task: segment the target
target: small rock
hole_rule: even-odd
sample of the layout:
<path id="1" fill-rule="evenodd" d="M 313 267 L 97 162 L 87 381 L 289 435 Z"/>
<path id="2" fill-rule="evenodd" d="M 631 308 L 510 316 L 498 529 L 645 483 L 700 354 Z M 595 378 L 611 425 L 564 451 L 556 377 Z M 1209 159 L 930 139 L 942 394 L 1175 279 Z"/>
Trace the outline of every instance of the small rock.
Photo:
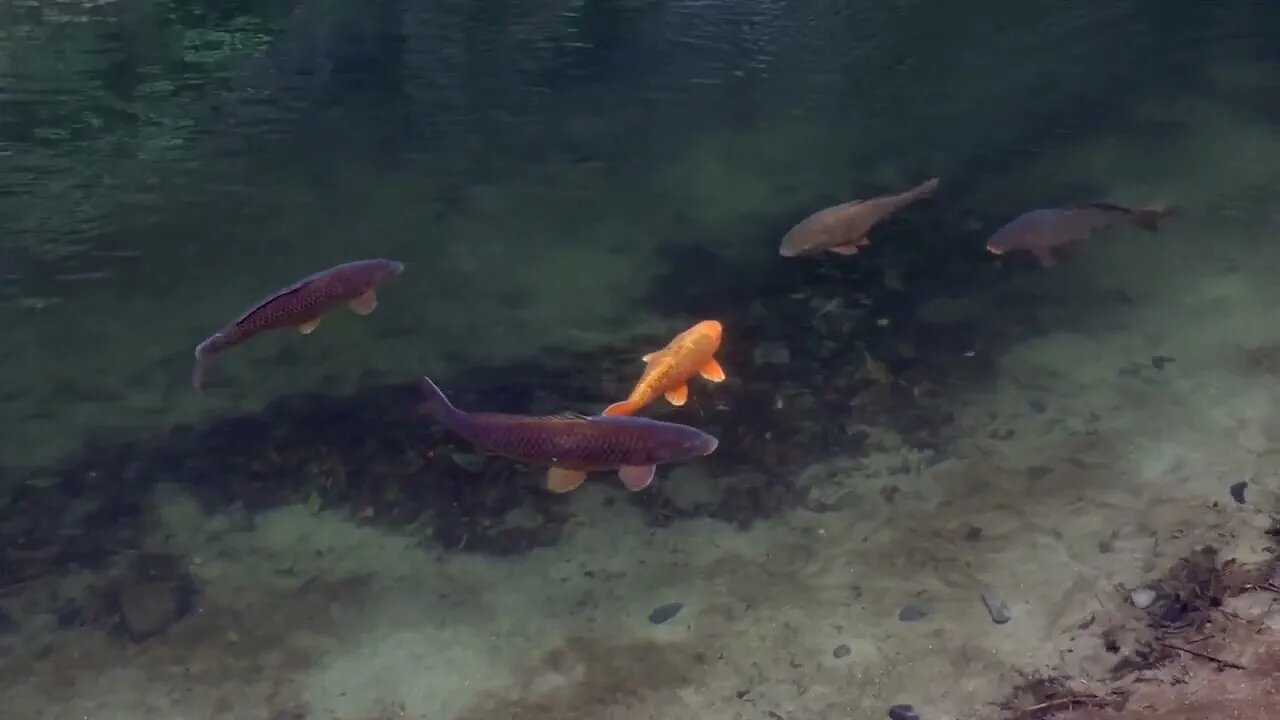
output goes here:
<path id="1" fill-rule="evenodd" d="M 1175 358 L 1163 355 L 1155 355 L 1151 357 L 1150 363 L 1153 368 L 1157 370 L 1163 370 L 1166 365 L 1170 362 L 1174 362 Z"/>
<path id="2" fill-rule="evenodd" d="M 981 598 L 992 620 L 996 624 L 1004 624 L 1010 621 L 1012 616 L 1011 611 L 1006 601 L 993 589 L 988 588 L 982 592 Z"/>
<path id="3" fill-rule="evenodd" d="M 972 525 L 967 528 L 963 539 L 968 542 L 975 542 L 981 539 L 983 532 L 982 528 L 978 526 Z"/>
<path id="4" fill-rule="evenodd" d="M 673 602 L 656 607 L 650 614 L 648 618 L 651 623 L 656 625 L 662 624 L 676 616 L 683 609 L 683 604 L 679 602 Z"/>
<path id="5" fill-rule="evenodd" d="M 1032 400 L 1027 403 L 1033 413 L 1041 414 L 1047 411 L 1047 405 L 1043 402 L 1039 400 Z"/>
<path id="6" fill-rule="evenodd" d="M 66 628 L 83 625 L 84 621 L 84 614 L 82 609 L 78 603 L 68 600 L 60 603 L 55 609 L 55 616 L 59 627 Z"/>
<path id="7" fill-rule="evenodd" d="M 1053 472 L 1055 469 L 1049 466 L 1036 465 L 1028 467 L 1025 471 L 1028 482 L 1036 482 L 1044 478 Z"/>
<path id="8" fill-rule="evenodd" d="M 833 657 L 840 659 L 847 657 L 851 654 L 851 648 L 846 644 L 840 644 L 833 649 Z"/>
<path id="9" fill-rule="evenodd" d="M 898 614 L 898 619 L 903 622 L 913 622 L 923 619 L 928 616 L 929 612 L 926 608 L 915 604 L 908 604 L 901 609 Z"/>
<path id="10" fill-rule="evenodd" d="M 785 344 L 774 342 L 765 342 L 756 347 L 754 353 L 754 360 L 756 365 L 764 365 L 768 364 L 777 365 L 784 365 L 789 363 L 790 359 L 790 352 Z"/>
<path id="11" fill-rule="evenodd" d="M 461 468 L 468 472 L 475 474 L 481 473 L 486 462 L 486 458 L 480 454 L 460 451 L 452 451 L 448 453 L 453 462 Z"/>
<path id="12" fill-rule="evenodd" d="M 1149 588 L 1137 588 L 1130 593 L 1130 600 L 1135 607 L 1143 611 L 1153 605 L 1157 597 L 1157 593 Z"/>
<path id="13" fill-rule="evenodd" d="M 180 584 L 173 582 L 159 581 L 161 582 L 144 582 L 124 588 L 120 593 L 119 599 L 122 623 L 130 638 L 137 642 L 144 640 L 164 632 L 185 613 L 185 601 Z"/>
<path id="14" fill-rule="evenodd" d="M 920 717 L 911 704 L 899 704 L 891 707 L 888 712 L 888 717 L 892 720 L 920 720 Z"/>
<path id="15" fill-rule="evenodd" d="M 1246 504 L 1246 492 L 1248 485 L 1248 481 L 1240 481 L 1230 486 L 1229 491 L 1232 498 L 1237 504 Z"/>

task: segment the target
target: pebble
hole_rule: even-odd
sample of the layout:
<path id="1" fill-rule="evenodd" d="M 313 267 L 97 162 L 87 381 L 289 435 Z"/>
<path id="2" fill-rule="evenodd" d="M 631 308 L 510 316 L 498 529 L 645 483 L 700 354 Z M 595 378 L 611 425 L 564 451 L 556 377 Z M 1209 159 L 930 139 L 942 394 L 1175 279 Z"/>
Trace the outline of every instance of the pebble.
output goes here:
<path id="1" fill-rule="evenodd" d="M 903 622 L 913 622 L 926 618 L 929 613 L 927 609 L 919 605 L 913 604 L 908 604 L 901 609 L 898 614 L 898 619 Z"/>
<path id="2" fill-rule="evenodd" d="M 756 365 L 764 365 L 768 364 L 779 365 L 784 365 L 790 363 L 790 352 L 785 344 L 774 342 L 765 342 L 757 346 L 754 352 L 754 360 Z"/>
<path id="3" fill-rule="evenodd" d="M 1237 504 L 1246 504 L 1246 492 L 1248 485 L 1248 481 L 1240 481 L 1230 486 L 1229 491 L 1232 498 Z"/>
<path id="4" fill-rule="evenodd" d="M 837 659 L 845 658 L 851 654 L 851 648 L 846 644 L 840 644 L 835 647 L 832 654 Z"/>
<path id="5" fill-rule="evenodd" d="M 1141 610 L 1145 610 L 1155 603 L 1157 594 L 1149 588 L 1137 588 L 1130 593 L 1130 600 L 1135 607 Z"/>
<path id="6" fill-rule="evenodd" d="M 996 624 L 1004 624 L 1010 621 L 1012 616 L 1011 611 L 1006 601 L 993 589 L 988 588 L 982 592 L 981 598 L 992 620 Z"/>
<path id="7" fill-rule="evenodd" d="M 888 712 L 888 717 L 892 720 L 920 720 L 920 717 L 911 704 L 899 704 L 891 707 Z"/>
<path id="8" fill-rule="evenodd" d="M 121 592 L 119 599 L 122 623 L 130 638 L 138 642 L 164 632 L 184 614 L 182 591 L 177 583 L 161 581 L 141 583 L 124 588 Z"/>
<path id="9" fill-rule="evenodd" d="M 683 604 L 679 602 L 673 602 L 656 607 L 648 616 L 649 621 L 654 625 L 662 624 L 675 617 L 683 609 Z"/>

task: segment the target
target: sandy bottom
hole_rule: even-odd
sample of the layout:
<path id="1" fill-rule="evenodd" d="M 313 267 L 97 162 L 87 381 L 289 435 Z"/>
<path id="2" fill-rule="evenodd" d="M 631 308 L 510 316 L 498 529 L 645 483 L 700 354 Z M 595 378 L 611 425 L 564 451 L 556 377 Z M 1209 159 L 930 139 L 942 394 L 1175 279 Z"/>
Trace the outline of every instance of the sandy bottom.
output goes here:
<path id="1" fill-rule="evenodd" d="M 1001 358 L 995 388 L 969 396 L 955 409 L 965 438 L 935 457 L 905 451 L 893 435 L 878 431 L 859 458 L 833 458 L 809 468 L 799 480 L 843 497 L 835 512 L 796 511 L 744 531 L 711 521 L 689 521 L 659 530 L 646 529 L 614 480 L 601 478 L 573 495 L 575 522 L 559 545 L 505 561 L 441 552 L 409 538 L 297 506 L 251 518 L 204 514 L 179 486 L 160 486 L 154 499 L 150 550 L 185 556 L 200 592 L 189 615 L 141 643 L 91 622 L 59 629 L 50 598 L 92 591 L 104 576 L 68 577 L 11 593 L 2 604 L 17 625 L 0 636 L 0 679 L 7 712 L 20 718 L 309 720 L 535 720 L 838 720 L 881 717 L 895 704 L 911 704 L 923 720 L 1008 717 L 1121 717 L 1104 708 L 1066 704 L 1013 715 L 997 706 L 1031 674 L 1066 674 L 1095 689 L 1106 687 L 1118 657 L 1107 649 L 1103 628 L 1135 622 L 1129 595 L 1202 545 L 1248 562 L 1270 556 L 1270 516 L 1280 497 L 1280 331 L 1273 308 L 1280 306 L 1278 219 L 1246 199 L 1266 178 L 1245 172 L 1219 195 L 1195 195 L 1179 180 L 1119 189 L 1117 200 L 1166 193 L 1195 198 L 1169 233 L 1095 243 L 1053 272 L 1029 272 L 1024 279 L 1059 329 L 1031 338 Z M 1170 699 L 1150 696 L 1170 681 L 1276 695 L 1259 675 L 1187 655 L 1135 696 L 1123 718 L 1174 717 Z M 1214 149 L 1183 161 L 1221 185 L 1221 157 L 1276 157 L 1277 140 L 1244 124 L 1224 133 L 1209 112 L 1190 138 Z M 1258 647 L 1238 656 L 1241 665 L 1263 663 L 1279 622 L 1263 588 L 1229 605 Z M 694 465 L 673 469 L 658 480 L 674 495 L 703 492 L 709 482 Z M 1277 710 L 1255 700 L 1211 717 L 1271 718 Z M 1075 160 L 1090 173 L 1112 173 L 1100 149 L 1082 148 Z M 984 592 L 1006 602 L 1012 619 L 995 624 L 982 600 Z M 674 602 L 681 608 L 662 623 L 650 613 Z M 1124 292 L 1125 303 L 1090 302 Z M 1104 308 L 1081 318 L 1081 303 Z M 1239 500 L 1228 488 L 1246 481 Z"/>
<path id="2" fill-rule="evenodd" d="M 832 513 L 795 512 L 745 532 L 707 520 L 651 531 L 626 504 L 605 502 L 622 492 L 612 480 L 592 483 L 574 496 L 576 522 L 561 545 L 505 561 L 426 550 L 410 539 L 295 506 L 250 519 L 204 515 L 178 486 L 156 491 L 152 550 L 186 555 L 201 591 L 193 612 L 157 637 L 137 643 L 90 625 L 50 633 L 56 618 L 35 616 L 7 636 L 0 674 L 8 707 L 29 718 L 464 719 L 495 718 L 739 719 L 879 717 L 895 704 L 911 703 L 922 718 L 995 717 L 996 705 L 1030 672 L 1105 678 L 1114 662 L 1090 618 L 1120 612 L 1129 593 L 1202 544 L 1248 560 L 1262 559 L 1279 486 L 1280 392 L 1265 358 L 1280 334 L 1271 326 L 1280 254 L 1258 253 L 1248 268 L 1178 267 L 1141 241 L 1105 249 L 1056 275 L 1039 274 L 1047 307 L 1080 287 L 1088 263 L 1166 262 L 1164 285 L 1133 293 L 1133 304 L 1025 342 L 1003 358 L 995 391 L 968 398 L 959 418 L 967 438 L 936 458 L 903 452 L 891 435 L 876 435 L 868 455 L 814 465 L 800 480 L 846 496 Z M 9 599 L 14 617 L 97 579 L 69 578 Z M 709 481 L 688 465 L 663 478 L 673 494 L 700 492 Z M 995 625 L 981 599 L 983 591 L 1003 597 L 1013 619 Z M 683 604 L 674 617 L 655 625 L 649 613 L 669 603 Z M 1093 272 L 1090 292 L 1107 293 L 1105 274 Z M 1235 502 L 1228 487 L 1247 480 L 1245 503 Z M 1189 223 L 1178 234 L 1205 231 Z"/>

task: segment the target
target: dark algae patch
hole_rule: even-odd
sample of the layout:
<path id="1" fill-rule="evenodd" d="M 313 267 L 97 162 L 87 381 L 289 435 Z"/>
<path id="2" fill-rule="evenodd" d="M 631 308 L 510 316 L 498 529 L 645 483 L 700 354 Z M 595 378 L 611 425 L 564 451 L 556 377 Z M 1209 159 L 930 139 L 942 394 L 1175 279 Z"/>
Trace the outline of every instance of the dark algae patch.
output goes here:
<path id="1" fill-rule="evenodd" d="M 723 322 L 726 334 L 718 357 L 729 378 L 713 388 L 697 384 L 683 408 L 657 403 L 644 414 L 700 428 L 721 440 L 715 453 L 689 466 L 697 477 L 679 482 L 707 482 L 712 489 L 695 502 L 676 502 L 666 468 L 647 492 L 611 494 L 606 502 L 626 502 L 656 528 L 703 516 L 743 527 L 806 502 L 808 488 L 796 487 L 797 470 L 836 454 L 855 458 L 865 451 L 870 427 L 890 428 L 910 447 L 943 452 L 953 438 L 951 406 L 962 394 L 982 387 L 994 375 L 994 358 L 1009 341 L 1035 327 L 1018 302 L 979 303 L 1000 311 L 977 314 L 948 306 L 974 287 L 992 285 L 965 250 L 931 262 L 903 255 L 891 224 L 858 259 L 769 264 L 751 273 L 725 259 L 713 275 L 734 275 L 737 289 L 709 288 L 693 295 L 679 272 L 658 280 L 651 294 Z M 359 522 L 408 528 L 443 551 L 514 555 L 557 543 L 572 514 L 572 501 L 542 488 L 542 471 L 481 454 L 422 414 L 416 376 L 394 384 L 370 385 L 350 395 L 302 394 L 280 397 L 257 413 L 222 418 L 200 426 L 178 426 L 154 437 L 89 443 L 57 467 L 8 472 L 16 489 L 0 512 L 0 589 L 64 566 L 95 567 L 120 550 L 137 547 L 154 484 L 179 482 L 210 511 L 233 507 L 249 513 L 288 504 L 345 512 Z M 640 355 L 660 347 L 670 338 L 640 334 L 624 342 L 585 351 L 548 351 L 521 362 L 437 378 L 461 407 L 520 413 L 596 412 L 625 395 L 637 376 Z"/>

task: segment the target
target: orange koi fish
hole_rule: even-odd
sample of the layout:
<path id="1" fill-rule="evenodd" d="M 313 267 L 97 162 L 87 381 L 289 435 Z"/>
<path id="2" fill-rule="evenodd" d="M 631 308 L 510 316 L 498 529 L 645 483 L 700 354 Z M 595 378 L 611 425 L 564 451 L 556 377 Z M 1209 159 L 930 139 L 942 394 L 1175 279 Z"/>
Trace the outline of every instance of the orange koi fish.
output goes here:
<path id="1" fill-rule="evenodd" d="M 603 415 L 631 415 L 663 396 L 671 405 L 682 406 L 687 402 L 689 380 L 696 374 L 712 382 L 721 382 L 727 377 L 714 357 L 722 339 L 722 325 L 719 321 L 707 320 L 699 323 L 679 334 L 666 347 L 641 357 L 646 364 L 644 372 L 626 400 L 611 405 L 603 411 Z"/>

